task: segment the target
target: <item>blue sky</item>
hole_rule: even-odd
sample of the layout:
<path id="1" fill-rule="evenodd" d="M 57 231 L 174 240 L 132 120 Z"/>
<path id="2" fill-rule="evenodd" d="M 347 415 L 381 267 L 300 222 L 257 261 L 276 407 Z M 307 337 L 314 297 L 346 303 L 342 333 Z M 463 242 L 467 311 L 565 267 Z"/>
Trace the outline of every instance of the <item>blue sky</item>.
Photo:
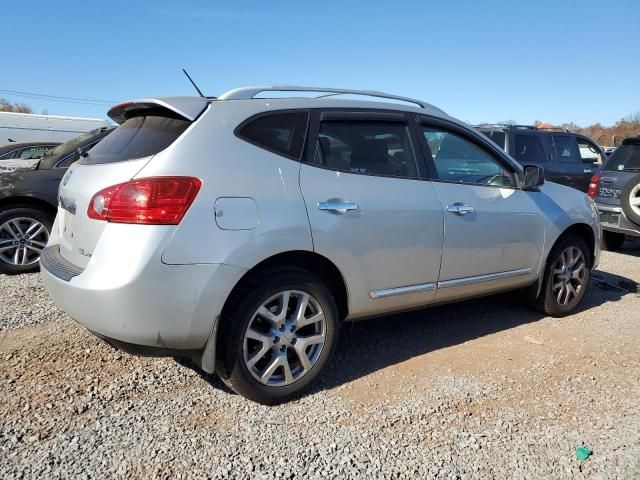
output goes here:
<path id="1" fill-rule="evenodd" d="M 116 101 L 139 97 L 194 94 L 180 69 L 185 66 L 207 95 L 217 95 L 237 86 L 270 83 L 374 89 L 423 99 L 468 122 L 515 120 L 523 124 L 539 120 L 557 123 L 573 121 L 582 125 L 598 122 L 609 125 L 624 116 L 640 111 L 640 0 L 577 1 L 561 0 L 537 2 L 449 0 L 341 2 L 265 1 L 108 1 L 5 1 L 0 55 L 7 63 L 0 80 L 0 89 L 60 96 Z M 0 92 L 0 97 L 28 103 L 37 113 L 46 109 L 50 114 L 104 117 L 108 106 L 58 102 L 20 97 Z"/>

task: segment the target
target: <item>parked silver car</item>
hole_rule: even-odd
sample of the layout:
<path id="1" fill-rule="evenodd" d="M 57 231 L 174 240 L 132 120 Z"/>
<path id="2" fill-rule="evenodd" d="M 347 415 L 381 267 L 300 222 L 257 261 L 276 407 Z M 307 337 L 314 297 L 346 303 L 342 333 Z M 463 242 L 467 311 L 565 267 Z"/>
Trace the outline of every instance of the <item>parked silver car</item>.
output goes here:
<path id="1" fill-rule="evenodd" d="M 341 322 L 518 289 L 537 307 L 553 317 L 569 314 L 581 302 L 599 255 L 600 225 L 593 201 L 582 192 L 544 181 L 542 167 L 522 167 L 478 132 L 425 102 L 375 92 L 278 86 L 235 89 L 217 98 L 180 97 L 136 100 L 112 107 L 108 115 L 121 125 L 67 172 L 60 186 L 58 215 L 41 261 L 43 280 L 56 303 L 92 332 L 118 348 L 139 354 L 190 356 L 207 372 L 216 372 L 235 391 L 260 403 L 278 403 L 297 395 L 317 377 L 335 349 Z M 306 97 L 285 97 L 301 91 Z"/>

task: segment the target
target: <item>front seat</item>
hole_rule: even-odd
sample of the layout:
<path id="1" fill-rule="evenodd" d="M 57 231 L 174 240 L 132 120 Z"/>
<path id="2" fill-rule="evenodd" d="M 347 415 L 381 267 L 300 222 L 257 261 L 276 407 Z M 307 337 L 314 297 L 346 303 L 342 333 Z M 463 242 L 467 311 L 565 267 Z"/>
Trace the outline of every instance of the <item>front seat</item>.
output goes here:
<path id="1" fill-rule="evenodd" d="M 394 168 L 389 161 L 388 149 L 385 141 L 378 139 L 365 139 L 357 142 L 352 150 L 350 162 L 351 172 L 384 175 L 397 175 Z"/>

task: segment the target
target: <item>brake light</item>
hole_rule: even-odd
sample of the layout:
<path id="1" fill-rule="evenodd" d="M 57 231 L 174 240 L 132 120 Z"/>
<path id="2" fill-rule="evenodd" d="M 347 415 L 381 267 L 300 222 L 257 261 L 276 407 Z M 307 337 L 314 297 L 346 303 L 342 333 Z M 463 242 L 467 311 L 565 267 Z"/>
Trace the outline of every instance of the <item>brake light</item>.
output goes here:
<path id="1" fill-rule="evenodd" d="M 591 178 L 587 194 L 592 198 L 596 198 L 598 189 L 600 178 L 600 173 L 596 173 Z"/>
<path id="2" fill-rule="evenodd" d="M 150 177 L 130 181 L 108 187 L 96 193 L 92 198 L 87 211 L 89 218 L 115 223 L 119 223 L 167 225 L 175 225 L 179 224 L 194 200 L 202 184 L 199 179 L 191 177 Z"/>

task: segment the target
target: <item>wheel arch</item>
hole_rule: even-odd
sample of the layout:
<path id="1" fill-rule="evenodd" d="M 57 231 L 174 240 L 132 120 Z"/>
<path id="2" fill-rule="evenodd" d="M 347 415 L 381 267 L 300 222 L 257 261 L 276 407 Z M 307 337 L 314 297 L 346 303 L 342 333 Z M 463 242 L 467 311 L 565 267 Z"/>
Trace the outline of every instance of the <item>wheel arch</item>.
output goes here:
<path id="1" fill-rule="evenodd" d="M 589 248 L 590 257 L 589 260 L 590 262 L 589 267 L 591 268 L 595 259 L 596 253 L 596 236 L 591 226 L 585 223 L 575 223 L 566 228 L 555 240 L 549 252 L 549 254 L 558 243 L 559 242 L 568 236 L 575 235 L 580 237 L 585 240 Z"/>
<path id="2" fill-rule="evenodd" d="M 222 310 L 223 316 L 233 302 L 235 297 L 248 285 L 253 281 L 268 272 L 276 271 L 280 269 L 291 268 L 301 269 L 318 276 L 323 281 L 334 296 L 341 321 L 348 315 L 348 291 L 343 275 L 335 264 L 324 256 L 314 252 L 301 250 L 296 250 L 275 254 L 263 260 L 247 271 L 240 279 L 232 289 L 226 300 Z"/>
<path id="3" fill-rule="evenodd" d="M 37 198 L 26 196 L 22 196 L 18 197 L 9 197 L 0 199 L 0 211 L 2 211 L 13 208 L 27 207 L 28 208 L 36 208 L 50 214 L 54 217 L 57 213 L 56 208 L 46 201 Z"/>
<path id="4" fill-rule="evenodd" d="M 528 295 L 536 298 L 540 295 L 547 266 L 549 260 L 549 256 L 559 242 L 571 235 L 576 235 L 585 240 L 589 248 L 590 257 L 589 260 L 589 266 L 591 269 L 596 256 L 596 236 L 591 226 L 585 223 L 579 222 L 569 226 L 558 235 L 546 254 L 537 280 L 530 286 L 525 289 Z"/>

